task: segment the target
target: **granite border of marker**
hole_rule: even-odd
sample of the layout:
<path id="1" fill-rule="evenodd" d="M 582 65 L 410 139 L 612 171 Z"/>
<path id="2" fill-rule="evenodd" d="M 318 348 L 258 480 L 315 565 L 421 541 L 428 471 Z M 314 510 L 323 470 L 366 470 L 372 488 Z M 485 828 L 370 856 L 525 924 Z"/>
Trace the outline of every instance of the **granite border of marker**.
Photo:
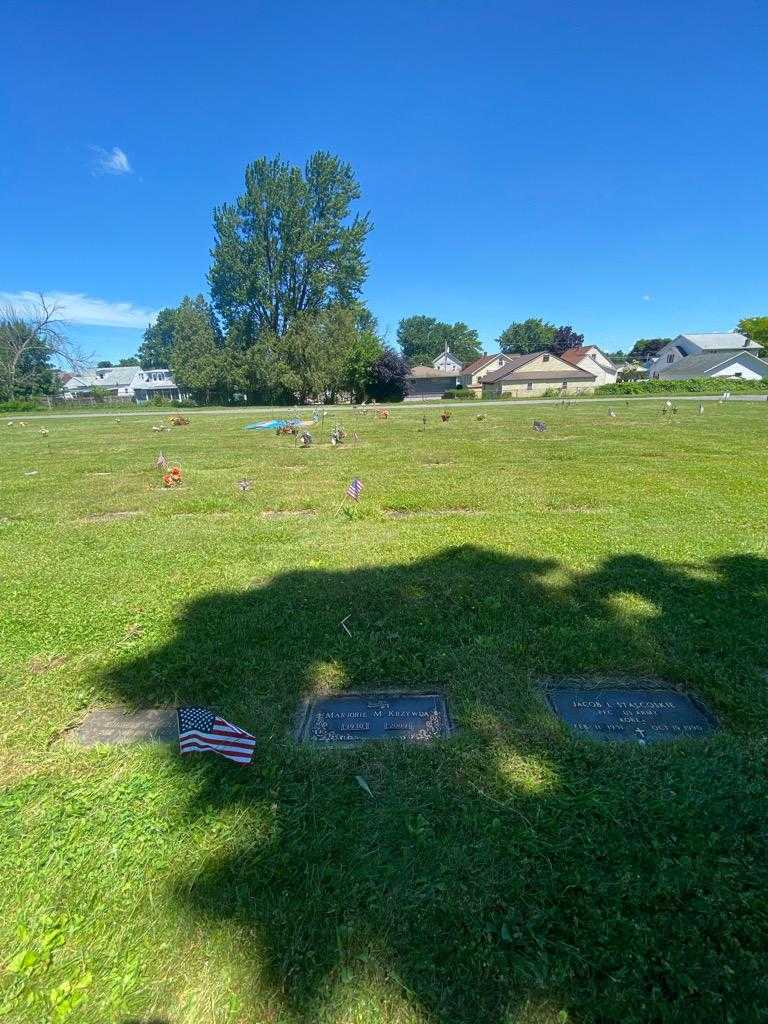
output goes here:
<path id="1" fill-rule="evenodd" d="M 296 744 L 314 749 L 351 749 L 360 747 L 365 742 L 390 742 L 389 738 L 381 737 L 359 742 L 330 742 L 322 744 L 313 741 L 308 732 L 315 706 L 322 701 L 347 698 L 375 701 L 396 700 L 411 698 L 434 699 L 439 708 L 442 730 L 433 738 L 442 739 L 454 737 L 458 732 L 458 728 L 451 714 L 448 701 L 448 696 L 443 690 L 405 690 L 399 687 L 348 691 L 333 693 L 312 694 L 301 699 L 295 715 L 290 737 Z M 421 746 L 423 742 L 405 741 L 408 746 Z"/>
<path id="2" fill-rule="evenodd" d="M 568 675 L 560 677 L 549 676 L 538 680 L 537 684 L 544 705 L 549 713 L 564 726 L 571 736 L 599 743 L 607 742 L 603 738 L 589 734 L 589 730 L 580 731 L 559 713 L 552 699 L 554 693 L 561 692 L 587 693 L 608 690 L 621 691 L 643 691 L 673 694 L 689 702 L 692 707 L 709 725 L 710 731 L 700 738 L 707 739 L 722 731 L 722 723 L 697 694 L 685 685 L 668 681 L 655 676 L 620 674 L 606 675 Z M 672 735 L 668 737 L 660 737 L 653 742 L 695 738 L 683 735 Z M 622 742 L 622 737 L 616 737 L 616 742 Z"/>

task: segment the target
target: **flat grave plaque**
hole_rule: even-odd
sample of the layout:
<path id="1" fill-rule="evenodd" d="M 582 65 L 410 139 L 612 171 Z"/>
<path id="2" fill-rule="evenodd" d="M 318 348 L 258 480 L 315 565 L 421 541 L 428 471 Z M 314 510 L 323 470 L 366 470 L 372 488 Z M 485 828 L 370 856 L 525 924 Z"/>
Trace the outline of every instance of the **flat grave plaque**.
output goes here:
<path id="1" fill-rule="evenodd" d="M 99 744 L 114 745 L 122 745 L 140 742 L 178 742 L 177 708 L 152 708 L 138 711 L 119 707 L 91 711 L 82 722 L 63 733 L 65 741 L 83 746 L 94 746 Z"/>
<path id="2" fill-rule="evenodd" d="M 304 702 L 300 709 L 295 736 L 298 742 L 321 746 L 354 746 L 367 741 L 397 739 L 411 743 L 425 743 L 437 737 L 451 735 L 453 728 L 445 696 L 437 693 L 402 693 L 374 692 L 366 694 L 346 694 L 314 698 Z"/>
<path id="3" fill-rule="evenodd" d="M 703 738 L 716 732 L 719 727 L 716 718 L 693 697 L 668 689 L 631 689 L 553 688 L 546 691 L 547 699 L 554 713 L 580 734 L 602 741 L 636 742 L 642 745 L 666 740 L 684 738 Z"/>

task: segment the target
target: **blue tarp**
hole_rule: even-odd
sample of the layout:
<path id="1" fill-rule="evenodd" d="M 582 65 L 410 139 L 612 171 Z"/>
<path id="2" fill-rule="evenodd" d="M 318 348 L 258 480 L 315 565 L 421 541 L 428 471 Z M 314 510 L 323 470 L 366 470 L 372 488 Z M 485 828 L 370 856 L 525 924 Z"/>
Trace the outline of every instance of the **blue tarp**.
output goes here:
<path id="1" fill-rule="evenodd" d="M 296 426 L 301 425 L 301 421 L 297 419 L 284 420 L 280 419 L 260 422 L 246 425 L 245 429 L 250 430 L 273 429 L 284 426 Z"/>

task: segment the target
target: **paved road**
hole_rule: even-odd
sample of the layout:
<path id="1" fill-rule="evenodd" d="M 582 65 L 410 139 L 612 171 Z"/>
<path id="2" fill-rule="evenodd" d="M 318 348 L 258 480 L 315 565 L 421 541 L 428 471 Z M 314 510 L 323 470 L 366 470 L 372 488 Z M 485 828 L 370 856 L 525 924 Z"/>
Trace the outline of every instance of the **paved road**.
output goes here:
<path id="1" fill-rule="evenodd" d="M 532 398 L 508 400 L 447 401 L 409 402 L 379 406 L 391 409 L 431 409 L 440 408 L 480 410 L 490 406 L 501 406 L 513 408 L 523 406 L 560 405 L 561 399 Z M 17 420 L 50 419 L 146 417 L 163 418 L 172 410 L 166 408 L 149 411 L 115 409 L 105 412 L 51 413 L 30 413 L 0 414 L 0 421 L 11 419 Z M 258 419 L 268 419 L 277 414 L 306 417 L 318 407 L 257 407 L 200 408 L 180 409 L 182 415 L 229 415 L 252 416 Z M 685 401 L 706 402 L 719 401 L 721 397 L 716 395 L 620 396 L 574 399 L 579 405 L 601 403 L 618 406 L 627 401 L 663 402 L 668 399 L 676 403 Z M 729 401 L 766 402 L 768 394 L 742 394 L 732 395 Z M 350 405 L 325 406 L 326 411 L 350 412 Z"/>

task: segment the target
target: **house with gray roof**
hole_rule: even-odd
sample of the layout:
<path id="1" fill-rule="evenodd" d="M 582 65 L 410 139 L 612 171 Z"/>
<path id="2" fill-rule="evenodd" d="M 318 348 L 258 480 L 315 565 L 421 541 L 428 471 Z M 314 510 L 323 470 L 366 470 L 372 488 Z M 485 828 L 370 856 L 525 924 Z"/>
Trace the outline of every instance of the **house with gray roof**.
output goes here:
<path id="1" fill-rule="evenodd" d="M 168 399 L 176 400 L 185 397 L 173 380 L 170 370 L 162 368 L 144 370 L 136 366 L 127 367 L 96 367 L 71 376 L 63 384 L 62 390 L 65 398 L 72 399 L 90 398 L 94 392 L 104 394 L 111 398 L 120 400 L 142 402 L 156 396 Z"/>
<path id="2" fill-rule="evenodd" d="M 750 351 L 707 352 L 678 359 L 667 365 L 658 365 L 654 367 L 653 378 L 663 380 L 685 380 L 704 377 L 717 377 L 750 380 L 768 379 L 768 363 Z"/>
<path id="3" fill-rule="evenodd" d="M 716 333 L 684 334 L 679 335 L 658 352 L 654 358 L 645 364 L 652 376 L 660 375 L 662 369 L 667 370 L 681 360 L 700 355 L 722 353 L 745 352 L 759 353 L 761 346 L 736 332 Z M 689 378 L 694 374 L 688 373 L 684 377 Z"/>

